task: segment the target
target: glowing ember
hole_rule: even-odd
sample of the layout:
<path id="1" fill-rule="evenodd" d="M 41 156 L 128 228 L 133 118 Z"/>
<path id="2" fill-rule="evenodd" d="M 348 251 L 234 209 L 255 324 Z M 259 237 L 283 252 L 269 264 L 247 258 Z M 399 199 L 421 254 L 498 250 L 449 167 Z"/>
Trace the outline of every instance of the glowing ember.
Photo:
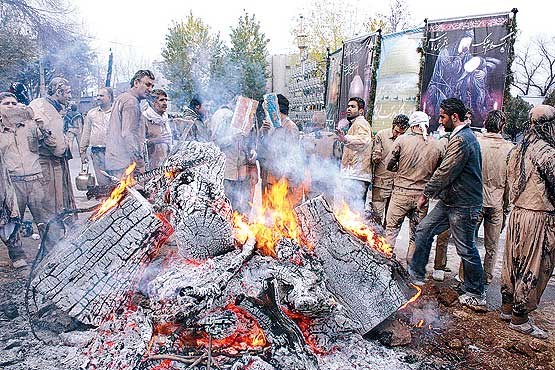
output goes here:
<path id="1" fill-rule="evenodd" d="M 292 311 L 283 306 L 281 308 L 284 313 L 291 319 L 295 322 L 301 331 L 306 342 L 311 349 L 313 353 L 325 355 L 330 353 L 317 346 L 316 342 L 311 334 L 311 328 L 313 324 L 313 320 L 300 313 Z"/>
<path id="2" fill-rule="evenodd" d="M 360 214 L 352 211 L 347 204 L 343 201 L 340 209 L 334 212 L 338 221 L 345 229 L 349 231 L 357 237 L 365 242 L 373 249 L 383 254 L 387 257 L 392 257 L 393 249 L 383 236 L 377 234 L 364 223 Z"/>
<path id="3" fill-rule="evenodd" d="M 126 170 L 120 181 L 118 185 L 112 192 L 109 197 L 101 204 L 99 208 L 95 214 L 91 216 L 91 220 L 95 221 L 102 217 L 106 213 L 111 209 L 115 207 L 123 197 L 126 187 L 132 186 L 136 183 L 132 175 L 132 174 L 137 164 L 134 161 Z"/>
<path id="4" fill-rule="evenodd" d="M 420 287 L 413 284 L 410 285 L 417 290 L 417 293 L 407 302 L 402 306 L 399 309 L 401 310 L 405 308 L 410 304 L 414 302 L 420 297 L 422 293 L 422 289 Z"/>
<path id="5" fill-rule="evenodd" d="M 299 238 L 300 232 L 296 217 L 293 210 L 293 202 L 289 195 L 289 186 L 288 181 L 282 178 L 265 193 L 263 197 L 262 207 L 256 207 L 254 220 L 251 222 L 247 221 L 245 216 L 234 212 L 233 219 L 235 227 L 235 238 L 244 244 L 249 237 L 254 237 L 257 243 L 257 246 L 263 255 L 275 256 L 275 245 L 281 238 L 288 238 L 293 239 L 300 244 Z"/>
<path id="6" fill-rule="evenodd" d="M 422 318 L 421 320 L 419 320 L 415 326 L 417 328 L 423 327 L 423 326 L 425 322 Z"/>

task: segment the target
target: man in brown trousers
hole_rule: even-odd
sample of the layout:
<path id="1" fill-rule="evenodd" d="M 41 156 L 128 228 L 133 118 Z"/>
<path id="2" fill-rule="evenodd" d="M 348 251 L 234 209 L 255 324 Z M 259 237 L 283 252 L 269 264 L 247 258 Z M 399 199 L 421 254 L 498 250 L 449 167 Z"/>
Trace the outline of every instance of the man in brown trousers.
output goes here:
<path id="1" fill-rule="evenodd" d="M 50 132 L 54 145 L 47 146 L 43 141 L 39 146 L 39 159 L 43 174 L 43 183 L 47 196 L 45 199 L 48 211 L 52 213 L 50 217 L 61 212 L 65 209 L 71 209 L 75 208 L 75 202 L 71 182 L 68 161 L 71 157 L 68 147 L 66 138 L 63 131 L 64 127 L 63 120 L 61 113 L 71 97 L 71 88 L 67 80 L 59 77 L 56 77 L 51 80 L 46 97 L 33 100 L 30 104 L 36 117 L 44 122 L 44 130 Z"/>
<path id="2" fill-rule="evenodd" d="M 477 138 L 480 145 L 482 157 L 483 199 L 483 205 L 478 224 L 483 220 L 484 224 L 484 239 L 485 253 L 483 264 L 485 283 L 490 284 L 496 260 L 499 240 L 503 225 L 504 214 L 508 214 L 507 162 L 509 153 L 514 147 L 512 143 L 504 139 L 501 134 L 506 119 L 504 113 L 498 110 L 492 110 L 487 116 L 484 125 L 487 132 Z"/>
<path id="3" fill-rule="evenodd" d="M 409 119 L 410 131 L 396 140 L 390 155 L 386 158 L 388 170 L 396 172 L 394 179 L 392 196 L 386 217 L 386 237 L 389 243 L 394 246 L 405 217 L 410 219 L 409 246 L 407 253 L 407 262 L 411 261 L 414 250 L 414 234 L 417 226 L 427 213 L 428 205 L 418 208 L 417 201 L 426 184 L 441 161 L 441 151 L 438 143 L 434 138 L 427 135 L 427 130 L 429 126 L 429 117 L 423 112 L 414 112 Z"/>
<path id="4" fill-rule="evenodd" d="M 381 130 L 377 133 L 374 139 L 372 154 L 372 161 L 374 165 L 374 171 L 372 191 L 372 205 L 376 219 L 379 219 L 380 223 L 385 227 L 385 217 L 390 200 L 393 186 L 393 172 L 387 170 L 387 164 L 384 160 L 390 153 L 396 138 L 405 133 L 408 127 L 409 119 L 405 114 L 399 114 L 393 120 L 392 127 Z"/>
<path id="5" fill-rule="evenodd" d="M 508 166 L 508 179 L 510 190 L 510 199 L 514 207 L 509 219 L 503 264 L 501 289 L 502 299 L 501 318 L 510 322 L 509 327 L 522 333 L 545 340 L 548 336 L 545 331 L 536 326 L 529 317 L 529 313 L 535 310 L 553 272 L 555 261 L 555 108 L 545 105 L 540 105 L 531 109 L 529 116 L 529 125 L 522 141 L 510 154 Z"/>

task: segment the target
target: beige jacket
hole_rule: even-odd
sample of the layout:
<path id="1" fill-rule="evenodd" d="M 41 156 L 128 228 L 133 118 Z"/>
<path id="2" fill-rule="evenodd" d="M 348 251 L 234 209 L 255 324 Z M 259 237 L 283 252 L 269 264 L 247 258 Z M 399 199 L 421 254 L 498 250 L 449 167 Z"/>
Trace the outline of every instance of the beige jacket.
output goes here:
<path id="1" fill-rule="evenodd" d="M 42 177 L 42 169 L 39 160 L 39 140 L 41 140 L 46 148 L 54 147 L 56 143 L 50 136 L 41 133 L 36 122 L 31 119 L 16 125 L 15 129 L 4 126 L 0 123 L 0 153 L 4 160 L 6 168 L 11 176 L 21 177 L 23 181 L 25 177 L 36 176 L 37 179 Z"/>
<path id="2" fill-rule="evenodd" d="M 371 159 L 372 149 L 372 138 L 371 127 L 364 117 L 358 116 L 352 123 L 345 137 L 346 141 L 344 146 L 341 164 L 341 173 L 343 177 L 358 180 L 372 182 L 372 163 Z"/>
<path id="3" fill-rule="evenodd" d="M 426 184 L 440 163 L 442 154 L 442 146 L 437 140 L 430 136 L 426 144 L 422 134 L 410 132 L 406 134 L 398 137 L 395 141 L 394 146 L 390 154 L 386 159 L 388 169 L 392 171 L 396 172 L 394 179 L 394 192 L 397 187 L 417 193 L 423 191 Z"/>
<path id="4" fill-rule="evenodd" d="M 393 134 L 393 128 L 388 128 L 379 131 L 374 138 L 372 154 L 372 159 L 374 166 L 373 187 L 389 190 L 392 190 L 394 173 L 388 170 L 387 169 L 387 164 L 385 160 L 393 148 L 394 143 Z"/>
<path id="5" fill-rule="evenodd" d="M 84 120 L 84 124 L 80 144 L 80 153 L 82 157 L 86 154 L 88 147 L 106 147 L 106 131 L 112 110 L 111 108 L 107 111 L 103 111 L 100 107 L 96 107 L 88 111 L 88 112 Z"/>
<path id="6" fill-rule="evenodd" d="M 130 93 L 126 92 L 119 95 L 114 102 L 106 133 L 106 148 L 105 161 L 107 170 L 121 170 L 127 168 L 132 162 L 136 162 L 139 169 L 144 168 L 144 152 L 145 134 L 144 125 L 142 125 L 139 99 Z"/>
<path id="7" fill-rule="evenodd" d="M 63 131 L 64 127 L 62 115 L 56 109 L 53 105 L 44 98 L 39 98 L 32 101 L 29 106 L 33 109 L 36 118 L 41 118 L 44 122 L 44 130 L 50 133 L 54 145 L 50 146 L 40 145 L 39 150 L 39 154 L 46 157 L 53 156 L 58 157 L 62 157 L 66 151 L 67 147 L 67 141 Z"/>
<path id="8" fill-rule="evenodd" d="M 551 203 L 547 196 L 547 186 L 546 181 L 551 181 L 551 186 L 555 188 L 555 179 L 547 177 L 540 176 L 539 167 L 546 173 L 555 173 L 555 150 L 544 142 L 539 140 L 530 145 L 525 153 L 524 169 L 523 170 L 520 162 L 520 153 L 523 147 L 519 145 L 509 154 L 508 173 L 508 179 L 510 191 L 510 199 L 511 203 L 520 208 L 537 211 L 542 211 L 555 212 L 555 204 Z M 519 185 L 522 169 L 524 172 L 524 178 L 527 179 L 521 194 L 519 190 Z"/>
<path id="9" fill-rule="evenodd" d="M 477 137 L 480 147 L 482 158 L 483 197 L 483 207 L 507 208 L 508 204 L 507 164 L 509 152 L 513 149 L 514 145 L 503 138 L 501 134 L 490 133 L 486 133 Z"/>

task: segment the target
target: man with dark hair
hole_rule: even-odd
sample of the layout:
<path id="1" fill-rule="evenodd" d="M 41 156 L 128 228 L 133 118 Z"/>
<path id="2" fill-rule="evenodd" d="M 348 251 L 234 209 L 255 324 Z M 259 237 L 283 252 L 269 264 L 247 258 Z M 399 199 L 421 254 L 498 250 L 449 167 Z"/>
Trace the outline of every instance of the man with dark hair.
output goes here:
<path id="1" fill-rule="evenodd" d="M 148 70 L 138 70 L 131 80 L 129 90 L 119 95 L 113 105 L 112 111 L 107 129 L 106 154 L 105 158 L 107 172 L 111 175 L 120 178 L 123 174 L 126 168 L 134 162 L 137 164 L 136 170 L 143 173 L 145 169 L 143 150 L 145 139 L 145 134 L 144 127 L 141 123 L 140 101 L 147 98 L 150 94 L 154 86 L 154 76 L 152 72 Z"/>
<path id="2" fill-rule="evenodd" d="M 91 152 L 91 156 L 98 185 L 106 185 L 110 184 L 110 179 L 104 173 L 106 170 L 105 162 L 106 144 L 106 131 L 112 110 L 113 94 L 112 88 L 108 87 L 103 87 L 98 90 L 96 98 L 98 106 L 89 110 L 84 120 L 83 130 L 80 143 L 80 153 L 82 165 L 88 163 L 87 150 L 90 146 Z"/>
<path id="3" fill-rule="evenodd" d="M 509 328 L 540 339 L 548 339 L 548 334 L 533 323 L 529 315 L 537 306 L 554 270 L 555 262 L 555 108 L 545 105 L 540 105 L 531 109 L 529 116 L 529 123 L 522 142 L 511 152 L 508 165 L 508 178 L 511 202 L 515 206 L 509 218 L 502 272 L 501 294 L 502 296 L 501 319 L 510 321 Z"/>
<path id="4" fill-rule="evenodd" d="M 349 124 L 341 130 L 336 130 L 337 140 L 344 145 L 341 163 L 341 174 L 343 178 L 341 189 L 338 198 L 344 200 L 352 210 L 361 214 L 365 211 L 366 195 L 372 180 L 372 138 L 371 127 L 364 117 L 364 113 L 365 103 L 360 97 L 349 98 L 346 115 Z"/>
<path id="5" fill-rule="evenodd" d="M 302 190 L 299 186 L 304 178 L 303 163 L 303 157 L 299 141 L 300 135 L 300 131 L 297 125 L 289 117 L 289 102 L 287 98 L 281 94 L 277 94 L 279 112 L 281 123 L 281 127 L 274 128 L 270 122 L 264 120 L 261 130 L 263 145 L 263 155 L 264 159 L 261 163 L 261 174 L 263 191 L 267 191 L 272 186 L 278 182 L 281 178 L 285 178 L 290 182 L 291 188 L 291 193 L 294 203 L 299 202 L 302 198 Z"/>
<path id="6" fill-rule="evenodd" d="M 513 149 L 513 144 L 505 140 L 501 134 L 506 121 L 505 114 L 497 109 L 489 112 L 484 123 L 487 132 L 477 138 L 480 145 L 482 158 L 483 198 L 483 206 L 478 225 L 480 224 L 482 219 L 484 223 L 484 240 L 485 254 L 483 264 L 486 285 L 492 281 L 496 259 L 499 239 L 504 223 L 504 215 L 508 215 L 509 210 L 507 172 L 507 164 L 509 152 Z"/>
<path id="7" fill-rule="evenodd" d="M 474 234 L 482 203 L 482 175 L 480 146 L 469 125 L 464 123 L 465 107 L 460 99 L 451 98 L 441 101 L 439 123 L 443 125 L 446 132 L 451 132 L 445 155 L 440 165 L 427 184 L 418 201 L 418 208 L 424 207 L 430 198 L 439 197 L 439 201 L 433 210 L 422 220 L 417 228 L 415 238 L 415 250 L 412 260 L 409 264 L 409 271 L 416 284 L 424 284 L 426 269 L 434 236 L 439 234 L 450 228 L 456 248 L 464 267 L 464 294 L 459 297 L 460 302 L 477 311 L 484 311 L 486 307 L 482 264 L 475 243 Z"/>
<path id="8" fill-rule="evenodd" d="M 147 160 L 148 170 L 160 167 L 169 154 L 172 144 L 172 134 L 167 114 L 168 100 L 167 93 L 163 90 L 159 89 L 155 89 L 148 100 L 149 106 L 142 113 L 142 118 L 146 134 L 146 150 L 145 155 Z"/>
<path id="9" fill-rule="evenodd" d="M 196 94 L 191 100 L 188 107 L 184 109 L 184 125 L 179 129 L 180 133 L 180 139 L 184 139 L 190 141 L 194 141 L 207 142 L 211 141 L 211 133 L 205 121 L 205 110 L 201 98 Z"/>
<path id="10" fill-rule="evenodd" d="M 48 86 L 47 97 L 33 100 L 30 104 L 36 117 L 44 122 L 44 130 L 50 132 L 54 145 L 47 145 L 42 141 L 39 146 L 39 160 L 42 168 L 43 176 L 43 184 L 47 195 L 45 203 L 49 211 L 51 217 L 65 209 L 71 209 L 75 208 L 75 203 L 70 176 L 68 161 L 70 155 L 66 137 L 64 134 L 64 125 L 61 113 L 68 104 L 71 97 L 71 88 L 68 81 L 59 77 L 53 78 Z"/>
<path id="11" fill-rule="evenodd" d="M 392 128 L 387 128 L 379 131 L 374 138 L 372 154 L 372 161 L 374 165 L 374 171 L 372 191 L 372 206 L 376 217 L 385 228 L 385 217 L 391 196 L 393 185 L 393 173 L 387 170 L 387 163 L 385 163 L 385 159 L 389 154 L 397 137 L 404 134 L 409 126 L 409 118 L 403 114 L 399 114 L 393 119 Z"/>

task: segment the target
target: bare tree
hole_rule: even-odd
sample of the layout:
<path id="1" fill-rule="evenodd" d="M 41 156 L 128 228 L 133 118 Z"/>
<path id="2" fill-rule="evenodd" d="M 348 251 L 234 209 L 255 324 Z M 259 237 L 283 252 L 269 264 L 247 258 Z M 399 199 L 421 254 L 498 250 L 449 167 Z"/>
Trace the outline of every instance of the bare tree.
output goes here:
<path id="1" fill-rule="evenodd" d="M 541 96 L 546 96 L 555 86 L 555 37 L 548 39 L 538 37 L 531 42 L 527 42 L 525 47 L 515 54 L 515 73 L 513 85 L 516 88 L 524 95 L 528 95 L 535 92 Z"/>

